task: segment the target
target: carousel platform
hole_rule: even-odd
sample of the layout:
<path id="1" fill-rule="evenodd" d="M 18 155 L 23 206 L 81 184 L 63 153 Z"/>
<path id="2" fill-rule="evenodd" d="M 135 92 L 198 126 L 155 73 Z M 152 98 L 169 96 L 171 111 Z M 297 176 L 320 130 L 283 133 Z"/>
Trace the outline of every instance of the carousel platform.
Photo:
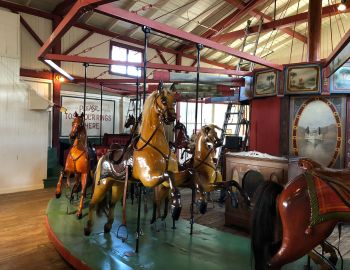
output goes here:
<path id="1" fill-rule="evenodd" d="M 83 219 L 78 220 L 74 214 L 75 207 L 69 204 L 64 195 L 59 199 L 51 199 L 47 207 L 46 224 L 49 237 L 65 260 L 77 269 L 165 269 L 170 270 L 174 269 L 209 270 L 215 269 L 226 270 L 251 270 L 250 239 L 223 232 L 197 224 L 194 225 L 194 234 L 190 236 L 190 225 L 188 220 L 179 220 L 176 225 L 176 230 L 171 229 L 171 219 L 168 218 L 166 227 L 160 226 L 159 232 L 149 225 L 151 210 L 146 214 L 141 212 L 141 226 L 143 233 L 140 239 L 140 246 L 138 255 L 134 253 L 136 242 L 135 238 L 137 214 L 137 204 L 128 205 L 127 217 L 129 237 L 125 243 L 117 237 L 117 230 L 120 223 L 121 211 L 120 203 L 116 208 L 116 219 L 110 234 L 103 234 L 103 226 L 106 220 L 105 218 L 96 218 L 94 229 L 90 236 L 84 236 L 83 231 L 86 220 L 87 209 L 85 209 Z M 306 262 L 306 257 L 286 266 L 282 270 L 303 270 Z M 350 261 L 345 261 L 344 269 L 350 269 Z"/>

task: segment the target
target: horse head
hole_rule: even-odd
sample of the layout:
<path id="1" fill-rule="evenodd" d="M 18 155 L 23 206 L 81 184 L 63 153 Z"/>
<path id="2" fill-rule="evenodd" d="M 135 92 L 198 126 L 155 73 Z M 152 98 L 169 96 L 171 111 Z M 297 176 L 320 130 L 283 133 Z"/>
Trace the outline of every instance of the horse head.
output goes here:
<path id="1" fill-rule="evenodd" d="M 222 129 L 215 125 L 211 124 L 207 125 L 206 125 L 201 128 L 201 132 L 203 133 L 205 137 L 205 141 L 209 144 L 210 144 L 215 148 L 222 146 L 222 142 L 218 136 L 216 130 L 217 129 L 222 131 Z"/>
<path id="2" fill-rule="evenodd" d="M 128 118 L 125 123 L 124 127 L 127 128 L 131 127 L 130 126 L 135 124 L 136 120 L 134 116 L 130 114 L 129 114 Z"/>
<path id="3" fill-rule="evenodd" d="M 190 144 L 190 139 L 187 133 L 187 130 L 184 124 L 183 124 L 177 120 L 173 130 L 175 134 L 175 142 L 174 144 L 175 148 L 179 149 L 184 148 L 188 148 L 189 142 Z"/>
<path id="4" fill-rule="evenodd" d="M 156 96 L 155 101 L 156 109 L 160 117 L 165 124 L 169 124 L 175 121 L 176 117 L 175 106 L 175 98 L 176 90 L 175 92 L 174 84 L 171 86 L 169 90 L 167 90 L 163 89 L 163 82 L 161 81 L 158 86 L 158 92 Z"/>
<path id="5" fill-rule="evenodd" d="M 70 133 L 69 136 L 70 139 L 73 140 L 77 137 L 78 133 L 84 128 L 84 113 L 81 113 L 80 117 L 79 115 L 76 111 L 74 114 L 74 119 L 72 123 L 72 128 Z"/>

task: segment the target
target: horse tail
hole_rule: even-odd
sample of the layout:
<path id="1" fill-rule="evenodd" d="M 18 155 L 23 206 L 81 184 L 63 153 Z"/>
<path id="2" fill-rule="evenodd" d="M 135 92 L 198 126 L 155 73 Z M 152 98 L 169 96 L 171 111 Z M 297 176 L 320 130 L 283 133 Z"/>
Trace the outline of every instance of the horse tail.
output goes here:
<path id="1" fill-rule="evenodd" d="M 274 242 L 275 228 L 275 223 L 277 215 L 276 199 L 278 195 L 282 192 L 283 188 L 282 186 L 272 181 L 264 181 L 259 187 L 256 192 L 255 199 L 255 204 L 252 217 L 251 236 L 251 247 L 254 258 L 255 270 L 266 270 L 268 261 L 273 253 L 271 244 Z"/>

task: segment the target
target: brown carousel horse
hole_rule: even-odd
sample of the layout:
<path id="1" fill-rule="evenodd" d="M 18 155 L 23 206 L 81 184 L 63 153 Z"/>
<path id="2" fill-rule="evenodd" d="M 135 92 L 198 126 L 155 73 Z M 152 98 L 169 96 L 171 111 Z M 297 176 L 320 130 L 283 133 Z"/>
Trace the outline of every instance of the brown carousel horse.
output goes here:
<path id="1" fill-rule="evenodd" d="M 89 150 L 87 143 L 87 134 L 84 123 L 84 115 L 83 113 L 79 116 L 75 111 L 74 117 L 75 117 L 72 123 L 72 129 L 69 135 L 70 140 L 75 140 L 72 146 L 70 149 L 66 160 L 64 169 L 61 171 L 58 183 L 56 189 L 56 198 L 59 198 L 61 195 L 62 181 L 65 174 L 67 177 L 67 185 L 70 185 L 70 177 L 73 173 L 75 177 L 75 183 L 72 190 L 71 199 L 75 191 L 76 193 L 81 182 L 81 195 L 77 213 L 76 213 L 78 218 L 81 218 L 82 216 L 83 203 L 86 195 L 86 191 L 89 174 L 93 174 L 90 170 Z"/>
<path id="2" fill-rule="evenodd" d="M 252 227 L 252 248 L 254 256 L 256 270 L 265 269 L 281 269 L 282 266 L 298 259 L 307 254 L 318 245 L 322 245 L 325 240 L 332 232 L 338 222 L 350 221 L 350 169 L 338 170 L 326 168 L 314 161 L 305 158 L 299 160 L 299 165 L 307 171 L 292 180 L 285 188 L 276 183 L 271 181 L 266 181 L 260 186 L 256 196 Z"/>
<path id="3" fill-rule="evenodd" d="M 207 193 L 216 190 L 225 189 L 231 196 L 230 187 L 235 186 L 241 194 L 249 206 L 250 200 L 236 181 L 222 181 L 222 176 L 219 170 L 216 168 L 214 159 L 215 159 L 216 148 L 221 146 L 222 142 L 219 138 L 215 129 L 221 129 L 215 125 L 207 125 L 202 127 L 195 137 L 194 148 L 192 151 L 193 157 L 185 164 L 186 168 L 192 170 L 192 175 L 186 181 L 178 186 L 190 188 L 197 193 L 197 202 L 199 205 L 199 210 L 201 214 L 206 213 L 207 207 Z M 158 186 L 155 190 L 155 197 L 153 211 L 153 215 L 151 220 L 151 224 L 155 222 L 159 217 L 162 221 L 166 218 L 167 212 L 167 197 L 169 193 L 169 189 L 164 186 Z M 176 137 L 174 145 L 178 147 L 188 149 L 190 144 L 187 134 L 185 126 L 177 123 L 175 130 Z M 160 214 L 160 207 L 163 200 L 165 205 L 163 217 Z"/>

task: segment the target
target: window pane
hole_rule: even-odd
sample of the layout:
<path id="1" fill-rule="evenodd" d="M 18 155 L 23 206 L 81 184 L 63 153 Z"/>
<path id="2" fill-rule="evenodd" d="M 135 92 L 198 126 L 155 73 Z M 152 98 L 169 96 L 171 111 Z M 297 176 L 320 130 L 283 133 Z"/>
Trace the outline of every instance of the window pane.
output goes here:
<path id="1" fill-rule="evenodd" d="M 142 59 L 142 53 L 137 51 L 129 50 L 128 57 L 128 61 L 131 62 L 137 63 L 141 63 Z"/>
<path id="2" fill-rule="evenodd" d="M 111 71 L 115 73 L 126 74 L 126 66 L 122 65 L 112 65 L 111 67 Z"/>
<path id="3" fill-rule="evenodd" d="M 127 74 L 131 76 L 136 76 L 140 77 L 141 75 L 141 71 L 140 67 L 138 71 L 136 67 L 128 66 L 127 70 Z"/>
<path id="4" fill-rule="evenodd" d="M 116 46 L 113 46 L 112 49 L 112 60 L 125 61 L 127 61 L 127 49 Z"/>

